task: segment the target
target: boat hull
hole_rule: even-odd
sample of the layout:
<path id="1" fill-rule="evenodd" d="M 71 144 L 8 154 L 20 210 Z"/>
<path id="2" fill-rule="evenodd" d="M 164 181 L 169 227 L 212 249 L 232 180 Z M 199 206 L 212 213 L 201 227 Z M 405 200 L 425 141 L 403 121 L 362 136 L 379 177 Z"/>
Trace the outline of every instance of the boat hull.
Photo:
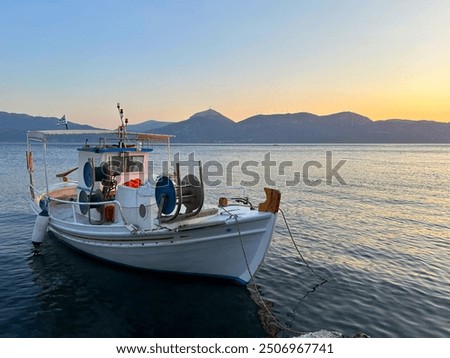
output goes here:
<path id="1" fill-rule="evenodd" d="M 276 214 L 253 211 L 244 208 L 237 211 L 241 213 L 234 217 L 227 215 L 218 215 L 203 225 L 200 223 L 192 227 L 179 227 L 175 230 L 171 230 L 147 232 L 131 231 L 127 227 L 115 228 L 105 228 L 101 226 L 88 233 L 73 226 L 58 222 L 50 222 L 49 229 L 55 236 L 66 244 L 86 254 L 111 262 L 136 268 L 159 271 L 219 277 L 233 280 L 241 284 L 247 284 L 255 273 L 264 259 L 272 238 L 276 218 Z"/>

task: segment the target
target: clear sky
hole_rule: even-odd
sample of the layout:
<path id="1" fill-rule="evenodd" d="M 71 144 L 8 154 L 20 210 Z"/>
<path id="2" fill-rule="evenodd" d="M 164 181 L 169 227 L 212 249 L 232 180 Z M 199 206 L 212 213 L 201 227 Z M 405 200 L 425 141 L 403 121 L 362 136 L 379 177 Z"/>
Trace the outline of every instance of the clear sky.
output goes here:
<path id="1" fill-rule="evenodd" d="M 120 102 L 131 122 L 136 123 L 151 119 L 178 121 L 211 107 L 236 121 L 258 114 L 309 112 L 319 115 L 351 110 L 375 120 L 393 118 L 426 119 L 450 122 L 450 1 L 418 0 L 360 0 L 356 1 L 286 0 L 221 0 L 171 0 L 114 1 L 0 0 L 0 111 L 27 113 L 32 115 L 65 116 L 71 121 L 112 128 L 118 124 L 116 102 Z"/>

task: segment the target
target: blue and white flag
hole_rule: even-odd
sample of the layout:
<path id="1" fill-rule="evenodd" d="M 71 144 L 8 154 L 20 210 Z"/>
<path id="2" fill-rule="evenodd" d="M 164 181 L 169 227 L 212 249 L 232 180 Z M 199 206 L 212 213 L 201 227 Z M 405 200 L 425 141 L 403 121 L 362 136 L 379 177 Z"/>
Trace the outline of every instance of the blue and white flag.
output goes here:
<path id="1" fill-rule="evenodd" d="M 67 121 L 65 117 L 65 115 L 63 115 L 63 117 L 59 119 L 58 119 L 57 123 L 58 127 L 60 125 L 65 125 L 67 130 L 68 130 L 68 125 Z"/>

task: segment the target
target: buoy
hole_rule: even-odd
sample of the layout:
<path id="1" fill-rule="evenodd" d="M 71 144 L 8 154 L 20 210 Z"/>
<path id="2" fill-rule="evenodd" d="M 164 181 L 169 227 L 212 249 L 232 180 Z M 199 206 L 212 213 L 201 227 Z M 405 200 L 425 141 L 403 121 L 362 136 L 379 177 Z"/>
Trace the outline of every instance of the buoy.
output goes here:
<path id="1" fill-rule="evenodd" d="M 42 210 L 36 218 L 36 219 L 32 235 L 32 242 L 35 248 L 36 248 L 43 242 L 47 228 L 49 217 L 48 213 L 46 210 Z"/>

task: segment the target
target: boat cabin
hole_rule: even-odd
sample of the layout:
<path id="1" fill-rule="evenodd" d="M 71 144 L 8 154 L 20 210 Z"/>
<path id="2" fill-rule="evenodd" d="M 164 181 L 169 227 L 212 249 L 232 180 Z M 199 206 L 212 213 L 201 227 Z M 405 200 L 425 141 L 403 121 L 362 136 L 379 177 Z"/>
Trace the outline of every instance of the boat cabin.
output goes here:
<path id="1" fill-rule="evenodd" d="M 134 144 L 110 145 L 102 138 L 99 145 L 91 146 L 87 144 L 78 149 L 78 174 L 77 196 L 79 202 L 104 202 L 118 200 L 126 220 L 140 227 L 151 226 L 150 216 L 156 217 L 158 211 L 155 206 L 154 189 L 151 191 L 148 175 L 148 167 L 149 155 L 153 148 L 143 146 L 143 142 L 139 141 Z M 113 204 L 94 207 L 102 209 L 94 211 L 87 205 L 79 205 L 78 212 L 83 215 L 89 215 L 89 223 L 114 222 L 119 220 L 118 213 Z"/>
<path id="2" fill-rule="evenodd" d="M 140 230 L 151 230 L 157 225 L 198 215 L 202 208 L 204 192 L 200 161 L 195 163 L 198 168 L 199 177 L 191 173 L 181 178 L 179 163 L 175 165 L 174 176 L 162 172 L 157 178 L 150 176 L 148 164 L 155 142 L 166 142 L 168 159 L 170 159 L 170 136 L 157 134 L 125 133 L 110 131 L 97 131 L 68 130 L 64 131 L 40 131 L 28 133 L 28 145 L 27 160 L 30 177 L 30 191 L 41 210 L 49 211 L 50 217 L 67 216 L 67 212 L 71 213 L 73 222 L 88 225 L 131 225 Z M 83 135 L 90 137 L 95 134 L 101 138 L 94 144 L 88 144 L 88 140 L 78 150 L 78 167 L 56 175 L 64 181 L 49 187 L 45 158 L 45 190 L 36 196 L 33 178 L 34 166 L 32 162 L 31 142 L 38 141 L 44 143 L 44 159 L 46 155 L 48 137 L 59 135 Z M 73 181 L 68 180 L 67 176 L 76 170 L 77 180 Z M 63 206 L 69 207 L 69 210 L 61 210 Z"/>

